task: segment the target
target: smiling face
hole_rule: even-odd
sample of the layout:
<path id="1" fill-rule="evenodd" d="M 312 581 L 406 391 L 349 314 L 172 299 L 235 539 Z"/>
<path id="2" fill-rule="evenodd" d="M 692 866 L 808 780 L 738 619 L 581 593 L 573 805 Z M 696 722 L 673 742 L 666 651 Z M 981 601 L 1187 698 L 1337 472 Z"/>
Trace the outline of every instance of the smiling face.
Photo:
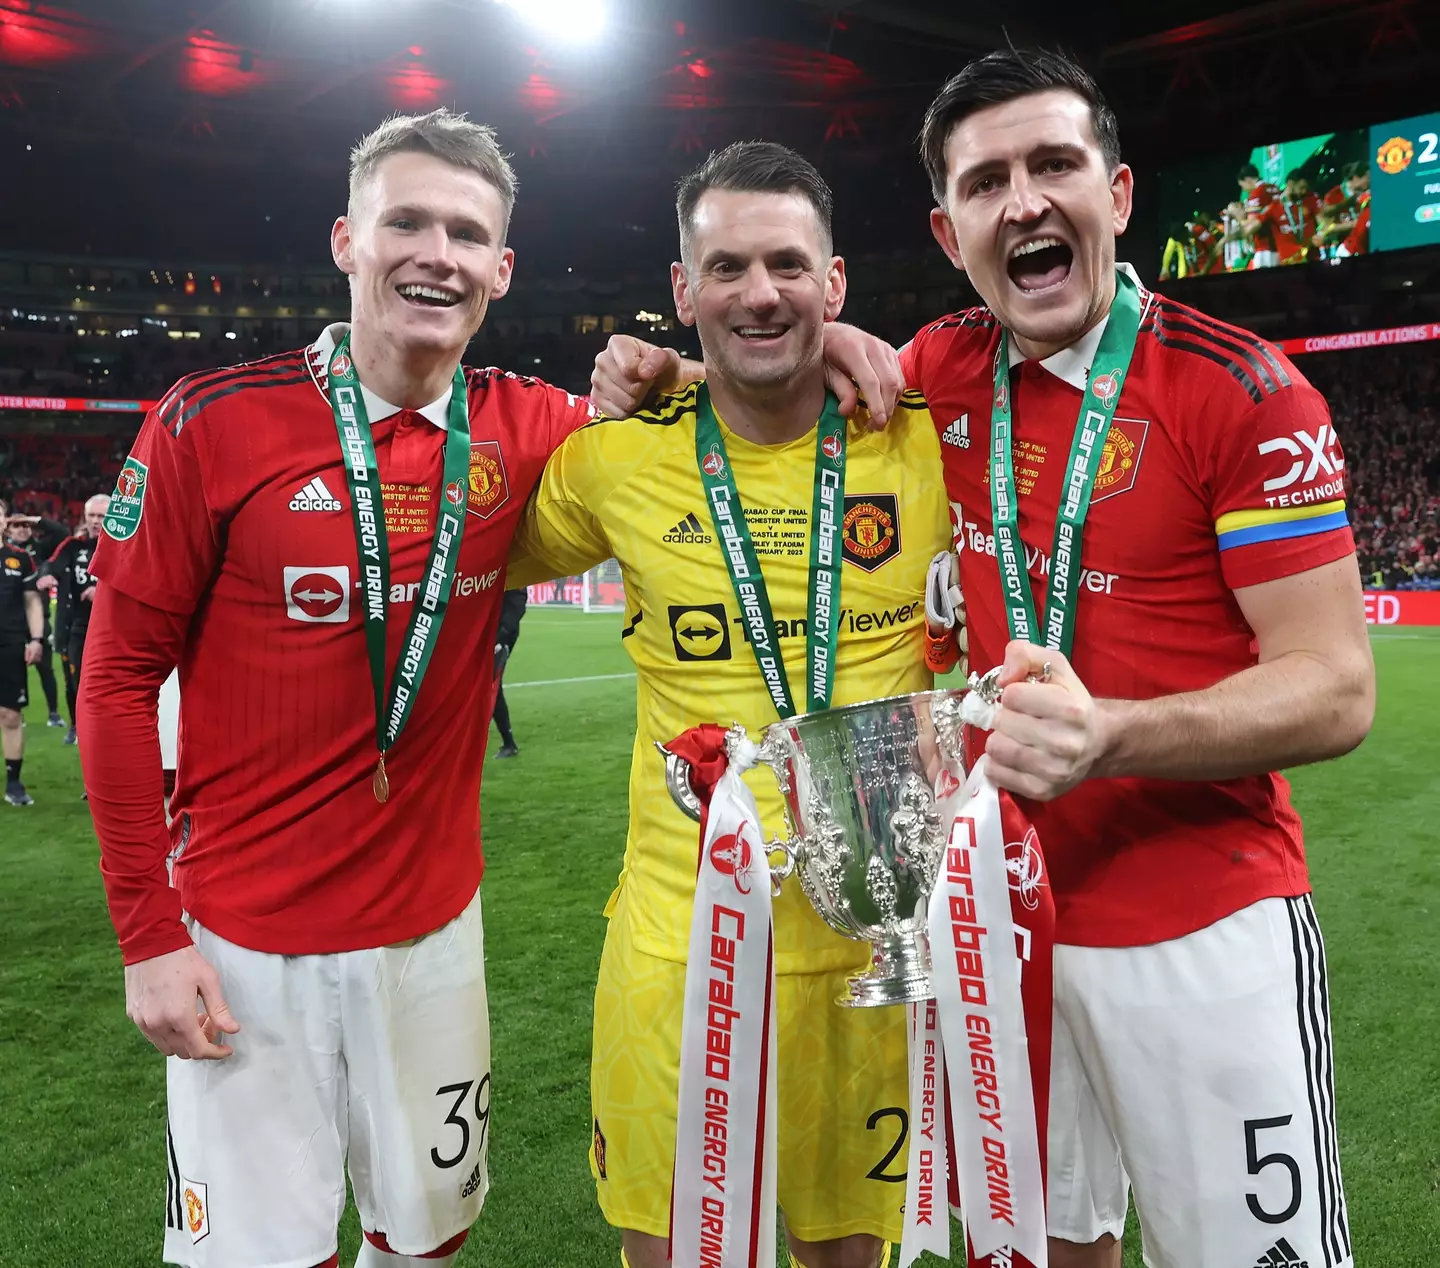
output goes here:
<path id="1" fill-rule="evenodd" d="M 403 350 L 460 354 L 483 321 L 489 302 L 507 293 L 514 255 L 504 244 L 506 213 L 500 192 L 479 173 L 421 152 L 400 152 L 384 158 L 353 200 L 349 214 L 337 220 L 332 232 L 332 249 L 337 266 L 351 277 L 352 322 Z"/>
<path id="2" fill-rule="evenodd" d="M 1094 131 L 1089 104 L 1073 91 L 1058 89 L 1033 93 L 970 113 L 953 127 L 946 143 L 946 207 L 932 212 L 932 230 L 954 265 L 965 271 L 982 298 L 1010 330 L 1044 356 L 1075 341 L 1106 312 L 1114 292 L 1115 240 L 1129 222 L 1133 179 L 1124 163 L 1109 172 Z"/>
<path id="3" fill-rule="evenodd" d="M 703 194 L 695 208 L 688 237 L 688 262 L 671 265 L 677 316 L 698 329 L 708 369 L 748 388 L 780 386 L 821 365 L 821 325 L 839 315 L 846 294 L 843 260 L 830 255 L 816 212 L 802 194 L 712 189 Z"/>

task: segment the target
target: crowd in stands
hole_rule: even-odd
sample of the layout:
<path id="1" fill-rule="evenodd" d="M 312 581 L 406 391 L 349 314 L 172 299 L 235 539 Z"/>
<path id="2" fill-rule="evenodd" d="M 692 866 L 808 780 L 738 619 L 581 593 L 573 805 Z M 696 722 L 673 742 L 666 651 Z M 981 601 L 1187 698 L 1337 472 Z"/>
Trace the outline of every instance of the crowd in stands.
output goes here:
<path id="1" fill-rule="evenodd" d="M 83 502 L 94 494 L 111 492 L 129 446 L 129 437 L 103 436 L 64 437 L 28 434 L 0 439 L 0 495 L 6 495 L 18 513 L 42 515 L 60 522 L 73 529 L 83 521 Z"/>
<path id="2" fill-rule="evenodd" d="M 1365 352 L 1343 352 L 1301 358 L 1300 368 L 1327 398 L 1346 457 L 1347 499 L 1363 578 L 1367 587 L 1378 589 L 1440 589 L 1440 348 L 1433 342 Z"/>
<path id="3" fill-rule="evenodd" d="M 258 322 L 256 330 L 235 332 L 235 339 L 223 336 L 171 339 L 165 330 L 143 330 L 125 337 L 39 328 L 0 329 L 0 395 L 102 397 L 129 399 L 156 399 L 181 377 L 195 372 L 248 361 L 295 347 L 300 341 Z M 606 335 L 529 335 L 517 338 L 494 337 L 483 331 L 472 345 L 466 361 L 478 365 L 496 364 L 519 373 L 534 374 L 571 391 L 585 391 L 595 355 L 605 344 Z"/>
<path id="4" fill-rule="evenodd" d="M 1374 589 L 1440 589 L 1440 344 L 1426 343 L 1387 349 L 1301 357 L 1299 366 L 1328 399 L 1346 456 L 1347 496 L 1364 583 Z M 124 457 L 128 436 L 21 436 L 0 440 L 0 492 L 8 491 L 19 509 L 75 524 L 85 498 L 110 486 Z M 115 375 L 87 385 L 56 384 L 49 390 L 91 392 L 97 395 L 157 397 L 181 374 L 265 355 L 274 339 L 258 336 L 233 340 L 136 340 L 132 346 L 154 354 L 131 359 L 129 379 Z M 576 392 L 585 390 L 594 355 L 605 337 L 596 335 L 477 340 L 468 360 L 534 374 Z M 46 335 L 55 362 L 74 354 L 75 338 Z M 3 367 L 25 343 L 0 338 L 0 392 L 7 391 Z"/>

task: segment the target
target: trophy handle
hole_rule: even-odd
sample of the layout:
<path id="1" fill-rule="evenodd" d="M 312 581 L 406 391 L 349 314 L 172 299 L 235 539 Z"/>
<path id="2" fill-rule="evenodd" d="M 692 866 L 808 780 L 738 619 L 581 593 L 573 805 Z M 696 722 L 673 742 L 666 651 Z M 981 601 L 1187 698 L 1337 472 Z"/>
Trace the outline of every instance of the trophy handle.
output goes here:
<path id="1" fill-rule="evenodd" d="M 702 815 L 701 803 L 691 784 L 689 763 L 657 741 L 655 746 L 665 759 L 666 786 L 677 807 L 692 820 L 700 822 Z M 779 897 L 782 883 L 794 873 L 796 864 L 796 849 L 793 841 L 777 839 L 770 841 L 765 847 L 773 897 Z M 770 862 L 768 857 L 775 854 L 782 855 L 778 863 Z"/>
<path id="2" fill-rule="evenodd" d="M 664 758 L 667 788 L 677 807 L 697 824 L 702 818 L 701 802 L 691 786 L 689 762 L 670 751 L 663 743 L 656 741 L 655 746 Z"/>
<path id="3" fill-rule="evenodd" d="M 794 873 L 796 865 L 796 849 L 793 842 L 776 838 L 766 844 L 767 860 L 769 855 L 779 853 L 782 857 L 779 863 L 769 862 L 772 897 L 778 898 L 782 891 L 782 884 Z"/>

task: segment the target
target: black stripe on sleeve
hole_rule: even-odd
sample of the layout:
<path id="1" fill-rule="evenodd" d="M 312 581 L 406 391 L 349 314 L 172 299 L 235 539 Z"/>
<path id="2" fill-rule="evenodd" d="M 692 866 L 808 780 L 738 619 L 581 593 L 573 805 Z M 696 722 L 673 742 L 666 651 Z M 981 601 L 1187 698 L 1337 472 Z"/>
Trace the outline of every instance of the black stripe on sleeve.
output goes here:
<path id="1" fill-rule="evenodd" d="M 1202 344 L 1178 338 L 1168 328 L 1163 316 L 1158 314 L 1153 333 L 1159 343 L 1174 350 L 1193 354 L 1208 360 L 1222 368 L 1242 386 L 1253 401 L 1258 404 L 1264 399 L 1265 394 L 1257 381 L 1245 368 L 1212 347 Z"/>
<path id="2" fill-rule="evenodd" d="M 1197 310 L 1186 308 L 1184 314 L 1203 327 L 1209 327 L 1217 336 L 1222 335 L 1234 342 L 1249 347 L 1264 360 L 1280 387 L 1291 387 L 1291 381 L 1283 362 L 1271 345 L 1262 338 L 1240 328 L 1228 325 Z M 1175 305 L 1166 305 L 1171 309 Z"/>
<path id="3" fill-rule="evenodd" d="M 1254 374 L 1267 395 L 1288 384 L 1288 376 L 1282 384 L 1273 373 L 1267 362 L 1260 357 L 1254 349 L 1218 331 L 1211 330 L 1194 321 L 1187 320 L 1190 314 L 1184 311 L 1178 312 L 1166 305 L 1164 323 L 1167 330 L 1190 335 L 1213 346 L 1219 351 L 1244 361 Z"/>

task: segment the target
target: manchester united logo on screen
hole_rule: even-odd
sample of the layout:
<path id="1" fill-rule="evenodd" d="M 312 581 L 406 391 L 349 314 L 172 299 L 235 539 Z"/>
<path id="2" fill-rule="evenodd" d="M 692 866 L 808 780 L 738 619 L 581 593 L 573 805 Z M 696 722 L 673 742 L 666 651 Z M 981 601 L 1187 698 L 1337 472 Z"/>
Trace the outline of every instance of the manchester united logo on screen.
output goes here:
<path id="1" fill-rule="evenodd" d="M 895 494 L 874 494 L 870 495 L 846 495 L 842 526 L 843 558 L 869 572 L 873 572 L 900 553 L 900 537 L 897 499 Z"/>
<path id="2" fill-rule="evenodd" d="M 1404 170 L 1411 163 L 1414 153 L 1413 144 L 1404 136 L 1393 136 L 1377 148 L 1376 162 L 1385 174 L 1395 175 Z"/>
<path id="3" fill-rule="evenodd" d="M 471 444 L 468 477 L 468 511 L 482 519 L 487 519 L 508 501 L 509 490 L 499 442 L 493 441 L 478 441 Z"/>
<path id="4" fill-rule="evenodd" d="M 1148 420 L 1123 419 L 1116 418 L 1112 422 L 1103 447 L 1092 496 L 1092 503 L 1128 491 L 1134 485 L 1149 426 Z"/>

